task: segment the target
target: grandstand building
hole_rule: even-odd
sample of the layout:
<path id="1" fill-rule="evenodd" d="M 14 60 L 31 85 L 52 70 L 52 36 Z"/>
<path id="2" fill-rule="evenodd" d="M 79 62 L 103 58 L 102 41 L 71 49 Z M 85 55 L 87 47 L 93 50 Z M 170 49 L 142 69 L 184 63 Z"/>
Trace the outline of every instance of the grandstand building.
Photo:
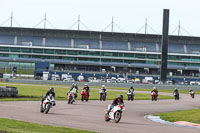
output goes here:
<path id="1" fill-rule="evenodd" d="M 0 27 L 0 67 L 11 67 L 15 66 L 19 68 L 34 68 L 36 62 L 50 62 L 50 69 L 57 69 L 69 71 L 95 71 L 100 72 L 103 70 L 108 71 L 121 72 L 136 73 L 159 74 L 161 61 L 161 35 L 143 34 L 127 33 L 105 32 L 90 31 L 70 30 L 37 29 L 31 28 Z M 200 70 L 200 37 L 174 36 L 169 36 L 168 55 L 168 74 L 171 73 L 174 75 L 197 76 Z"/>

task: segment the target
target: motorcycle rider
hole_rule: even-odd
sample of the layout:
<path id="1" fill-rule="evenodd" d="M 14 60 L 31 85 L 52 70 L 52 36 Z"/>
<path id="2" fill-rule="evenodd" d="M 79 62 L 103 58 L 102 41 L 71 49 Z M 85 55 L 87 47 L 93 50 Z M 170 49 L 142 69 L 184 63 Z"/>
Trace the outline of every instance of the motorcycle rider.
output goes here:
<path id="1" fill-rule="evenodd" d="M 84 86 L 83 90 L 87 90 L 86 91 L 89 99 L 89 93 L 90 89 L 88 85 L 86 84 L 84 84 Z"/>
<path id="2" fill-rule="evenodd" d="M 42 99 L 42 104 L 43 102 L 46 98 L 48 95 L 52 94 L 52 95 L 55 99 L 55 95 L 54 88 L 52 86 L 49 91 L 47 91 L 45 95 Z M 57 104 L 55 103 L 52 105 L 55 106 Z"/>
<path id="3" fill-rule="evenodd" d="M 153 91 L 152 89 L 151 93 L 154 92 L 155 92 L 158 97 L 158 91 L 156 87 L 153 87 Z"/>
<path id="4" fill-rule="evenodd" d="M 106 97 L 107 95 L 107 90 L 105 85 L 102 85 L 101 90 L 104 94 L 105 92 Z"/>
<path id="5" fill-rule="evenodd" d="M 70 89 L 67 94 L 67 96 L 69 92 L 74 91 L 75 93 L 75 98 L 77 98 L 78 88 L 77 84 L 73 83 L 72 84 L 72 85 Z M 74 89 L 76 90 L 73 90 Z"/>
<path id="6" fill-rule="evenodd" d="M 131 86 L 128 91 L 129 93 L 134 94 L 134 90 L 133 86 Z"/>
<path id="7" fill-rule="evenodd" d="M 156 93 L 156 99 L 158 96 L 158 91 L 156 87 L 153 87 L 153 91 L 152 89 L 151 93 L 154 92 Z"/>
<path id="8" fill-rule="evenodd" d="M 115 106 L 119 105 L 117 104 L 122 104 L 124 107 L 123 96 L 124 95 L 119 95 L 118 97 L 114 99 L 112 104 L 111 104 L 110 108 L 107 113 L 108 115 L 110 112 L 114 107 Z"/>
<path id="9" fill-rule="evenodd" d="M 192 95 L 191 92 L 194 92 L 195 95 L 195 93 L 193 89 L 191 88 L 189 88 L 189 92 L 191 96 Z"/>
<path id="10" fill-rule="evenodd" d="M 177 95 L 177 96 L 179 100 L 179 92 L 177 88 L 175 88 L 173 92 L 173 94 Z"/>
<path id="11" fill-rule="evenodd" d="M 195 91 L 191 88 L 189 88 L 189 91 L 190 93 L 193 92 Z"/>
<path id="12" fill-rule="evenodd" d="M 173 92 L 173 94 L 175 94 L 179 95 L 179 92 L 177 88 L 175 88 Z"/>

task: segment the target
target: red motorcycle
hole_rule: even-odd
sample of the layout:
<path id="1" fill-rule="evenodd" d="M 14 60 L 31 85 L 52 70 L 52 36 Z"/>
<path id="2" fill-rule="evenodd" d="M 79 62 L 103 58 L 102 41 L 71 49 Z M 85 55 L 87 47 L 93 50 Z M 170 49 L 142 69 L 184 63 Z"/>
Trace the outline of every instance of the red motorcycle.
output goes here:
<path id="1" fill-rule="evenodd" d="M 154 100 L 157 101 L 157 94 L 154 92 L 151 93 L 152 99 L 153 102 Z"/>
<path id="2" fill-rule="evenodd" d="M 87 102 L 88 101 L 88 97 L 87 92 L 86 90 L 82 90 L 81 93 L 81 101 L 85 101 L 84 100 Z"/>
<path id="3" fill-rule="evenodd" d="M 68 104 L 73 104 L 74 101 L 75 103 L 75 94 L 73 92 L 69 92 L 68 95 Z"/>

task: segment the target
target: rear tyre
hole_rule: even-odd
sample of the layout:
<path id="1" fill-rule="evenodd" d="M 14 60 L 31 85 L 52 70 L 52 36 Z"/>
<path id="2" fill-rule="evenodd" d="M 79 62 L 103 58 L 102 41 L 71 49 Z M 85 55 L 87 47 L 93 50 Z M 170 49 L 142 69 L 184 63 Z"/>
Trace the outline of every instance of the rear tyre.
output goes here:
<path id="1" fill-rule="evenodd" d="M 43 113 L 44 111 L 42 103 L 41 102 L 40 108 L 40 112 Z"/>
<path id="2" fill-rule="evenodd" d="M 114 119 L 115 123 L 118 123 L 120 121 L 121 117 L 121 112 L 119 111 L 118 110 L 115 114 Z"/>

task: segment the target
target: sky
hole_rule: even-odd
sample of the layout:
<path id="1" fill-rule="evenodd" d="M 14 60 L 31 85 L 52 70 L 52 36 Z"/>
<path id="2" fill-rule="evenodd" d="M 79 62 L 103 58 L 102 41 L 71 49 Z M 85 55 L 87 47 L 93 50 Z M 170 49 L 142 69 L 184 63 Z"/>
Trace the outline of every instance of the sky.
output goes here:
<path id="1" fill-rule="evenodd" d="M 13 26 L 16 27 L 44 28 L 44 23 L 39 24 L 44 18 L 46 12 L 47 21 L 46 28 L 57 29 L 68 29 L 77 30 L 78 28 L 77 20 L 80 14 L 80 30 L 105 31 L 111 31 L 111 27 L 112 17 L 114 22 L 113 27 L 114 32 L 139 33 L 145 33 L 145 29 L 144 26 L 147 19 L 147 33 L 152 34 L 162 34 L 163 9 L 170 9 L 169 28 L 169 35 L 178 35 L 178 27 L 180 21 L 180 35 L 189 36 L 196 36 L 200 37 L 200 0 L 97 0 L 31 0 L 0 0 L 0 26 L 10 26 L 10 21 L 3 23 L 11 17 L 11 12 L 13 12 Z M 52 24 L 47 23 L 49 22 Z"/>

